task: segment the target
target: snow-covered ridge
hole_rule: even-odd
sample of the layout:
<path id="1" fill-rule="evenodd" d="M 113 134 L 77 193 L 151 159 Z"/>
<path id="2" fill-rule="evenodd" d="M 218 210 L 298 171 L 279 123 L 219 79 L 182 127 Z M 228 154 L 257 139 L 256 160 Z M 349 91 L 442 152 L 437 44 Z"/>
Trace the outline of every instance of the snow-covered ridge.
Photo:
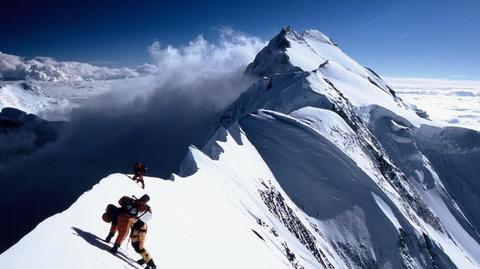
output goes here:
<path id="1" fill-rule="evenodd" d="M 305 111 L 298 115 L 310 126 L 321 126 L 325 120 L 325 115 L 317 117 L 315 110 L 304 108 L 308 106 L 331 110 L 340 116 L 351 129 L 356 133 L 354 141 L 358 139 L 358 152 L 349 155 L 390 197 L 397 205 L 399 210 L 416 225 L 424 225 L 450 237 L 453 233 L 455 239 L 463 242 L 470 253 L 474 253 L 478 247 L 479 235 L 464 216 L 473 214 L 470 204 L 478 199 L 480 191 L 475 188 L 469 199 L 453 200 L 448 192 L 459 193 L 458 189 L 452 188 L 451 181 L 457 180 L 458 176 L 443 172 L 444 177 L 440 179 L 435 169 L 441 169 L 446 165 L 436 162 L 432 164 L 421 150 L 430 147 L 424 144 L 440 142 L 435 136 L 438 131 L 416 132 L 428 128 L 440 130 L 442 125 L 423 119 L 424 113 L 413 106 L 406 105 L 380 76 L 370 69 L 363 67 L 352 60 L 333 44 L 311 42 L 301 34 L 297 33 L 285 27 L 259 54 L 247 70 L 248 73 L 266 77 L 247 91 L 226 112 L 220 122 L 225 125 L 240 120 L 259 109 L 266 109 L 296 115 L 295 110 Z M 478 161 L 478 146 L 473 143 L 468 150 L 474 159 Z M 261 147 L 278 134 L 269 133 L 269 138 L 254 145 Z M 340 139 L 335 139 L 338 147 L 348 154 Z M 476 177 L 470 172 L 463 172 L 469 179 L 467 185 Z M 397 149 L 408 146 L 412 147 L 411 151 Z M 460 136 L 470 139 L 469 131 Z M 430 231 L 424 231 L 429 236 L 438 237 Z M 385 188 L 385 183 L 390 184 L 394 189 Z M 472 165 L 465 170 L 478 170 Z M 428 155 L 436 159 L 438 153 Z M 384 126 L 392 126 L 385 131 Z M 452 162 L 447 165 L 458 166 Z M 271 168 L 272 163 L 266 160 Z"/>
<path id="2" fill-rule="evenodd" d="M 379 106 L 410 121 L 416 125 L 427 123 L 432 124 L 419 117 L 416 108 L 406 104 L 396 95 L 394 90 L 374 71 L 359 64 L 347 55 L 325 35 L 318 31 L 311 30 L 300 33 L 294 31 L 285 26 L 278 35 L 273 38 L 265 48 L 260 51 L 255 59 L 247 68 L 247 74 L 265 78 L 265 83 L 261 85 L 257 84 L 239 98 L 247 99 L 260 100 L 264 98 L 260 92 L 272 91 L 276 93 L 266 93 L 265 98 L 271 104 L 275 103 L 277 107 L 266 106 L 266 108 L 288 112 L 302 107 L 308 102 L 315 107 L 314 99 L 305 96 L 301 97 L 301 105 L 294 100 L 284 97 L 288 90 L 295 99 L 304 94 L 294 91 L 313 92 L 313 95 L 321 95 L 331 99 L 346 98 L 351 105 L 361 114 L 368 114 L 372 107 Z M 304 75 L 296 74 L 305 78 L 301 87 L 293 87 L 285 78 L 289 76 L 294 76 L 296 72 Z M 246 110 L 244 112 L 253 112 L 256 108 L 263 107 L 259 105 Z M 287 104 L 280 108 L 278 99 L 284 100 Z M 240 100 L 234 106 L 245 102 Z M 323 104 L 330 105 L 331 101 Z M 276 94 L 281 94 L 277 99 Z M 301 80 L 289 80 L 298 82 Z M 261 98 L 255 98 L 258 94 Z M 273 101 L 274 97 L 278 101 Z M 254 101 L 258 103 L 263 101 Z"/>
<path id="3" fill-rule="evenodd" d="M 286 26 L 282 30 L 277 36 L 275 36 L 265 48 L 261 50 L 255 59 L 248 67 L 246 72 L 250 74 L 261 76 L 271 76 L 277 73 L 289 72 L 299 70 L 308 71 L 312 71 L 321 67 L 325 67 L 330 63 L 334 62 L 346 70 L 368 79 L 382 89 L 388 92 L 394 91 L 374 72 L 371 69 L 363 67 L 347 55 L 327 36 L 317 30 L 309 30 L 299 33 Z"/>
<path id="4" fill-rule="evenodd" d="M 33 262 L 40 268 L 92 268 L 103 267 L 107 268 L 130 267 L 137 255 L 126 243 L 122 246 L 120 258 L 113 256 L 107 251 L 111 246 L 101 241 L 108 231 L 108 225 L 99 220 L 104 207 L 125 194 L 139 196 L 146 192 L 153 198 L 151 204 L 154 216 L 150 225 L 146 247 L 159 265 L 170 268 L 297 268 L 401 268 L 477 268 L 478 260 L 455 235 L 451 237 L 429 228 L 428 224 L 413 222 L 398 207 L 398 201 L 393 200 L 361 170 L 370 168 L 363 162 L 354 163 L 338 146 L 355 137 L 349 126 L 331 112 L 310 108 L 292 113 L 301 120 L 276 112 L 266 111 L 243 118 L 240 123 L 218 133 L 209 145 L 221 151 L 217 158 L 212 159 L 197 149 L 191 148 L 184 167 L 195 167 L 196 173 L 186 178 L 174 176 L 172 181 L 150 178 L 146 179 L 147 189 L 143 191 L 123 174 L 114 174 L 103 180 L 80 198 L 67 210 L 44 221 L 30 234 L 0 256 L 0 262 L 8 267 L 30 268 Z M 52 236 L 63 240 L 61 245 L 51 241 Z M 319 125 L 312 115 L 327 122 Z M 48 254 L 62 253 L 61 257 Z"/>
<path id="5" fill-rule="evenodd" d="M 125 243 L 118 258 L 108 252 L 110 246 L 101 240 L 110 228 L 100 220 L 104 205 L 113 202 L 125 194 L 139 196 L 146 192 L 151 196 L 151 205 L 154 217 L 150 223 L 146 247 L 160 266 L 170 268 L 289 268 L 293 265 L 305 264 L 304 268 L 318 268 L 323 264 L 336 264 L 335 259 L 321 249 L 325 242 L 316 243 L 315 251 L 297 240 L 296 236 L 289 231 L 280 220 L 271 215 L 267 202 L 271 194 L 284 197 L 283 206 L 291 216 L 296 216 L 297 225 L 313 236 L 314 230 L 299 208 L 294 205 L 278 185 L 266 165 L 240 129 L 236 129 L 242 144 L 238 144 L 227 131 L 218 145 L 226 152 L 217 160 L 213 160 L 194 147 L 189 150 L 199 171 L 192 176 L 185 179 L 174 175 L 174 181 L 168 181 L 155 178 L 146 178 L 146 188 L 144 192 L 123 174 L 114 174 L 104 179 L 91 190 L 83 195 L 67 210 L 44 221 L 31 233 L 14 246 L 0 256 L 0 262 L 8 268 L 30 268 L 33 262 L 39 268 L 51 267 L 60 268 L 126 268 L 134 264 L 133 260 L 137 254 Z M 63 242 L 58 244 L 50 240 L 52 236 Z M 61 253 L 66 255 L 49 255 L 49 253 Z M 20 252 L 24 258 L 17 259 Z M 317 258 L 314 253 L 321 253 Z"/>

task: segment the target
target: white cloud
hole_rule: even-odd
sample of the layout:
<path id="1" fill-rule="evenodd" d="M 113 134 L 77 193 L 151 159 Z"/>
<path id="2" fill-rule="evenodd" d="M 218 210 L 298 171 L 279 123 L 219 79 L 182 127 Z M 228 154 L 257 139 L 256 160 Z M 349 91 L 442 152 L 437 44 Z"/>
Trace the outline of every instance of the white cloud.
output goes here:
<path id="1" fill-rule="evenodd" d="M 137 77 L 148 71 L 144 66 L 140 66 L 139 70 L 127 68 L 111 68 L 92 65 L 87 63 L 83 63 L 71 61 L 58 61 L 49 57 L 36 57 L 32 59 L 27 59 L 18 56 L 0 53 L 0 78 L 7 80 L 35 80 L 61 82 L 87 81 L 119 79 Z"/>
<path id="2" fill-rule="evenodd" d="M 480 89 L 480 81 L 470 80 L 454 80 L 446 79 L 424 78 L 410 78 L 388 77 L 384 77 L 387 81 L 396 87 L 401 88 L 406 88 L 408 87 L 413 88 L 442 89 L 462 88 L 465 89 Z"/>
<path id="3" fill-rule="evenodd" d="M 391 83 L 398 95 L 406 102 L 413 104 L 427 112 L 432 120 L 449 124 L 457 125 L 478 130 L 480 130 L 480 81 L 456 80 L 441 79 L 421 78 L 393 78 L 389 77 L 385 79 Z"/>
<path id="4" fill-rule="evenodd" d="M 23 59 L 18 56 L 6 54 L 4 54 L 0 52 L 0 79 L 4 78 L 11 79 L 18 79 L 18 75 L 17 68 L 18 67 L 22 64 L 23 64 Z"/>

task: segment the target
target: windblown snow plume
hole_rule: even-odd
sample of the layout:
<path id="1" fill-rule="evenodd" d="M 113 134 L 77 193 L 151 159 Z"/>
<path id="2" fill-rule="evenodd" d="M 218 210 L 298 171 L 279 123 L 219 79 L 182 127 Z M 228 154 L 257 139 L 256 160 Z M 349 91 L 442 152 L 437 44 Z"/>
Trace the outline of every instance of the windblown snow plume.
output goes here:
<path id="1" fill-rule="evenodd" d="M 237 70 L 247 64 L 266 43 L 257 38 L 236 32 L 229 28 L 223 28 L 219 30 L 220 36 L 218 43 L 210 43 L 201 34 L 194 40 L 190 41 L 188 45 L 177 48 L 170 45 L 163 47 L 160 42 L 155 42 L 149 47 L 148 51 L 154 63 L 160 69 L 156 77 L 163 78 L 168 77 L 174 74 L 182 74 L 182 81 L 187 83 L 194 82 L 197 78 L 224 74 L 226 75 Z"/>
<path id="2" fill-rule="evenodd" d="M 149 73 L 155 76 L 143 77 L 127 82 L 121 81 L 115 84 L 112 91 L 107 94 L 119 95 L 113 99 L 122 102 L 130 101 L 132 96 L 144 98 L 148 97 L 152 94 L 165 94 L 165 90 L 175 88 L 176 94 L 193 94 L 196 99 L 203 99 L 204 95 L 196 89 L 200 83 L 208 83 L 213 80 L 224 83 L 233 78 L 243 77 L 243 73 L 246 66 L 255 56 L 258 51 L 264 46 L 265 42 L 256 37 L 237 32 L 229 28 L 220 28 L 217 42 L 209 42 L 201 34 L 187 44 L 176 47 L 172 45 L 162 46 L 160 42 L 155 41 L 148 47 L 148 51 L 152 65 L 149 65 Z M 230 91 L 220 89 L 227 87 L 231 89 L 234 83 L 230 85 L 211 85 L 205 88 L 216 87 L 210 91 L 222 90 L 222 93 L 217 96 L 210 96 L 206 99 L 212 99 L 212 105 L 218 104 L 223 107 L 224 102 L 220 101 L 226 95 L 237 95 L 239 91 L 234 89 Z"/>

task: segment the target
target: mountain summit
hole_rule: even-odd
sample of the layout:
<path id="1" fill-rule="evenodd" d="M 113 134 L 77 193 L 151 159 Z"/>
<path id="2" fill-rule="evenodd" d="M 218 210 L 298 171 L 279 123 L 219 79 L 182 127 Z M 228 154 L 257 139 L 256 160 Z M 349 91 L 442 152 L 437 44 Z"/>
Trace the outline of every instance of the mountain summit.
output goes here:
<path id="1" fill-rule="evenodd" d="M 110 175 L 84 194 L 68 209 L 40 223 L 37 228 L 0 256 L 0 263 L 8 268 L 120 268 L 140 267 L 131 261 L 138 255 L 126 244 L 121 248 L 121 254 L 115 257 L 107 251 L 111 246 L 101 240 L 108 233 L 108 226 L 99 219 L 105 206 L 124 195 L 150 194 L 153 214 L 146 246 L 161 268 L 480 268 L 480 219 L 476 208 L 480 199 L 480 189 L 476 181 L 480 172 L 480 133 L 467 129 L 443 126 L 423 118 L 414 107 L 404 103 L 379 75 L 350 58 L 329 38 L 315 30 L 298 33 L 285 26 L 258 54 L 245 72 L 258 80 L 232 104 L 219 119 L 217 131 L 202 149 L 191 147 L 182 164 L 180 175 L 172 175 L 172 181 L 147 178 L 144 191 L 122 174 Z"/>

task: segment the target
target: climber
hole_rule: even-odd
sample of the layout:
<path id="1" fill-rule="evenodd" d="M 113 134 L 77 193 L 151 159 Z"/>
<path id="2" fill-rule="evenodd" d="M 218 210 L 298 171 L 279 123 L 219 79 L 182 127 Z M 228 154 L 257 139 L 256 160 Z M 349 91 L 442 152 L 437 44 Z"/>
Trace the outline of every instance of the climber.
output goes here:
<path id="1" fill-rule="evenodd" d="M 119 201 L 120 207 L 118 207 L 112 204 L 107 205 L 107 207 L 104 214 L 102 215 L 102 219 L 106 222 L 111 224 L 110 230 L 105 240 L 108 244 L 117 231 L 117 224 L 119 215 L 123 213 L 127 212 L 134 207 L 134 203 L 136 199 L 125 196 L 123 196 Z"/>
<path id="2" fill-rule="evenodd" d="M 119 200 L 120 207 L 118 207 L 112 204 L 107 205 L 107 207 L 104 214 L 103 213 L 102 218 L 106 223 L 111 223 L 110 231 L 105 240 L 108 244 L 117 231 L 117 227 L 118 219 L 119 215 L 123 213 L 128 212 L 134 207 L 135 199 L 130 197 L 124 196 Z"/>
<path id="3" fill-rule="evenodd" d="M 143 174 L 146 172 L 146 168 L 144 164 L 139 161 L 137 161 L 134 165 L 134 175 L 132 179 L 138 183 L 141 183 L 143 190 L 145 186 L 143 178 Z"/>
<path id="4" fill-rule="evenodd" d="M 125 196 L 118 201 L 121 206 L 118 213 L 116 230 L 118 230 L 118 234 L 114 245 L 110 251 L 115 254 L 131 228 L 135 225 L 135 229 L 141 229 L 145 223 L 149 221 L 152 216 L 152 212 L 150 206 L 147 204 L 150 199 L 149 196 L 146 194 L 138 199 L 132 198 Z"/>

